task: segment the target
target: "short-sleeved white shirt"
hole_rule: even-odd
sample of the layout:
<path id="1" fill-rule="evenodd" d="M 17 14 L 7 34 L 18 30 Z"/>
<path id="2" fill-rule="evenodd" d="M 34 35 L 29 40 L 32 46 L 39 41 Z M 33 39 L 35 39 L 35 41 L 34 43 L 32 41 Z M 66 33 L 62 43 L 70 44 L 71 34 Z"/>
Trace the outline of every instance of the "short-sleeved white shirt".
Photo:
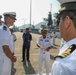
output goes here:
<path id="1" fill-rule="evenodd" d="M 11 33 L 8 27 L 3 23 L 0 27 L 0 54 L 4 54 L 4 52 L 2 46 L 6 45 L 9 46 L 9 47 L 11 51 L 11 45 L 12 47 L 11 42 Z M 5 26 L 5 30 L 4 28 Z"/>
<path id="2" fill-rule="evenodd" d="M 52 75 L 76 75 L 76 48 L 71 54 L 66 57 L 61 59 L 62 58 L 56 58 L 55 62 L 53 63 L 52 70 Z M 71 40 L 64 45 L 59 52 L 59 56 L 61 54 L 73 44 L 75 44 L 76 46 L 76 38 L 75 38 Z"/>
<path id="3" fill-rule="evenodd" d="M 37 41 L 37 44 L 39 44 L 44 48 L 46 49 L 48 47 L 53 46 L 53 44 L 51 40 L 51 38 L 50 40 L 47 36 L 45 39 L 43 37 L 39 37 Z M 39 49 L 41 50 L 39 51 L 45 51 L 43 50 Z"/>

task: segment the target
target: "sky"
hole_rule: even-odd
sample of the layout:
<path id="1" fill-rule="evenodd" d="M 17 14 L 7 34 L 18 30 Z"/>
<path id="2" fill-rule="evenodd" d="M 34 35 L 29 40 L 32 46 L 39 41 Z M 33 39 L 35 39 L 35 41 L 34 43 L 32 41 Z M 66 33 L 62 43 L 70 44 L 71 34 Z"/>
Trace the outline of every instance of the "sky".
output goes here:
<path id="1" fill-rule="evenodd" d="M 20 26 L 24 24 L 29 24 L 30 22 L 30 0 L 0 0 L 0 15 L 3 15 L 3 13 L 8 12 L 16 12 L 17 18 L 16 22 L 15 20 L 15 25 L 18 26 Z M 38 23 L 43 21 L 43 18 L 47 18 L 48 17 L 48 13 L 51 9 L 52 14 L 56 13 L 57 12 L 58 12 L 59 7 L 60 9 L 60 5 L 58 1 L 56 0 L 31 0 L 31 23 L 35 25 Z M 2 19 L 3 21 L 3 18 Z"/>

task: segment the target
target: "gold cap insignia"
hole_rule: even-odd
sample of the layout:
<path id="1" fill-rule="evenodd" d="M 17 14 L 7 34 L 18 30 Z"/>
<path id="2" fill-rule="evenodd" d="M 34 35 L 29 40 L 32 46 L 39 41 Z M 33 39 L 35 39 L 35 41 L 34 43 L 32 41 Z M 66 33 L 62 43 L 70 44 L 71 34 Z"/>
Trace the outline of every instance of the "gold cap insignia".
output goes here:
<path id="1" fill-rule="evenodd" d="M 65 5 L 64 7 L 63 7 L 58 11 L 60 12 L 66 10 L 66 9 Z"/>

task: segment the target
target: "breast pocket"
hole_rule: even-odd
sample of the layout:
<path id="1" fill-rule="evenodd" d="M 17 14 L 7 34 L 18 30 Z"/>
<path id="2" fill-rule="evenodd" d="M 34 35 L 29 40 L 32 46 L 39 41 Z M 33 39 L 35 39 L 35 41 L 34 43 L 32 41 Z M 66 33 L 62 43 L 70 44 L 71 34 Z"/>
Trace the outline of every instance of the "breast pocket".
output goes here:
<path id="1" fill-rule="evenodd" d="M 47 42 L 45 43 L 46 47 L 49 47 L 51 45 L 49 44 L 51 43 Z"/>

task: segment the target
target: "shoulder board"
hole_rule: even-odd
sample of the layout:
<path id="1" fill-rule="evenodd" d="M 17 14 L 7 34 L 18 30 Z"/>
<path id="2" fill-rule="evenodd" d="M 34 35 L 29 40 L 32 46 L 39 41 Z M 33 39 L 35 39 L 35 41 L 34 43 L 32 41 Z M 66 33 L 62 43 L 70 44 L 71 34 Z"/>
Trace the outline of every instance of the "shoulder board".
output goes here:
<path id="1" fill-rule="evenodd" d="M 60 55 L 56 56 L 55 59 L 58 57 L 60 58 L 64 58 L 71 54 L 76 48 L 76 45 L 74 44 L 72 45 Z"/>
<path id="2" fill-rule="evenodd" d="M 3 26 L 3 30 L 7 30 L 7 27 L 5 26 Z"/>

